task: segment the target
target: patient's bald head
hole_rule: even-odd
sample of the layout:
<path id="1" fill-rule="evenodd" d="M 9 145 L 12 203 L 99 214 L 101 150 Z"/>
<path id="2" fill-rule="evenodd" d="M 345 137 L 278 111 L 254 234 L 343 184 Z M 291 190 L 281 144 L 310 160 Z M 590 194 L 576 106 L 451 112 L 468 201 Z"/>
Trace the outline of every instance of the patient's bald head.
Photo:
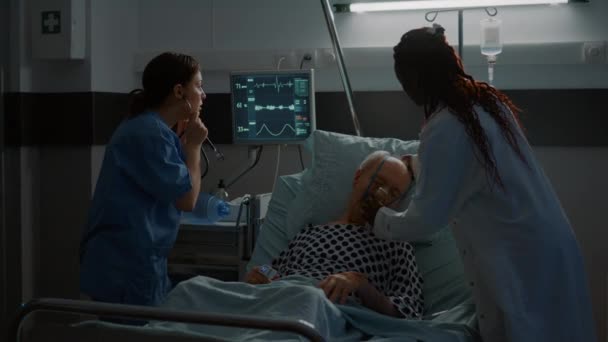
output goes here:
<path id="1" fill-rule="evenodd" d="M 366 157 L 362 162 L 359 167 L 360 170 L 364 170 L 365 171 L 373 169 L 375 169 L 378 165 L 385 158 L 390 158 L 391 156 L 389 152 L 380 150 L 381 151 L 377 151 L 373 152 Z"/>
<path id="2" fill-rule="evenodd" d="M 367 156 L 361 164 L 355 176 L 355 182 L 354 187 L 357 187 L 357 182 L 364 184 L 366 188 L 381 162 L 385 161 L 376 175 L 376 181 L 385 185 L 396 189 L 403 193 L 409 188 L 412 178 L 408 171 L 408 168 L 400 158 L 393 156 L 388 151 L 375 151 Z"/>
<path id="3" fill-rule="evenodd" d="M 385 151 L 376 151 L 367 156 L 360 165 L 355 174 L 353 182 L 353 189 L 349 205 L 350 216 L 357 216 L 361 211 L 362 201 L 368 188 L 373 191 L 381 187 L 385 190 L 389 197 L 398 200 L 409 188 L 412 178 L 408 171 L 408 169 L 402 160 Z M 398 204 L 398 201 L 393 202 Z"/>

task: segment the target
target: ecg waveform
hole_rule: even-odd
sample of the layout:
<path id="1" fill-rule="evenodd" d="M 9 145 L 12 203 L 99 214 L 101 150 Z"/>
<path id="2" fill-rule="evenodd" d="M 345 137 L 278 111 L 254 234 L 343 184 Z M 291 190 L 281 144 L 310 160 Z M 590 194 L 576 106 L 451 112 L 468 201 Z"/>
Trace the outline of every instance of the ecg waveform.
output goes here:
<path id="1" fill-rule="evenodd" d="M 288 87 L 290 88 L 294 86 L 294 85 L 295 84 L 290 81 L 286 82 L 288 83 L 283 83 L 279 82 L 278 77 L 279 76 L 277 76 L 274 83 L 267 83 L 263 82 L 261 83 L 257 83 L 252 86 L 255 88 L 259 88 L 274 87 L 277 91 L 277 93 L 279 93 L 281 88 L 284 87 Z"/>
<path id="2" fill-rule="evenodd" d="M 291 125 L 287 124 L 285 124 L 279 133 L 274 133 L 270 130 L 266 124 L 263 124 L 262 126 L 256 134 L 256 135 L 260 135 L 261 132 L 265 129 L 271 135 L 276 137 L 282 135 L 284 131 L 288 128 L 290 128 L 293 132 L 297 134 L 297 132 Z"/>
<path id="3" fill-rule="evenodd" d="M 259 105 L 255 105 L 255 111 L 268 110 L 272 111 L 277 110 L 287 110 L 294 111 L 295 109 L 295 105 L 292 104 L 292 105 L 287 106 L 279 105 L 280 106 L 270 105 L 263 106 Z"/>

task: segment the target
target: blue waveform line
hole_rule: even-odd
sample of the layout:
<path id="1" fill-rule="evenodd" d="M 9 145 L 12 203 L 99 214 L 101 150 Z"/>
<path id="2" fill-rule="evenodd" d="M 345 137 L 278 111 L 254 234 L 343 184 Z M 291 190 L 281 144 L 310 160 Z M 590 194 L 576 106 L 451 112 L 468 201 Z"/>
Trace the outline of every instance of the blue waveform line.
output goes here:
<path id="1" fill-rule="evenodd" d="M 287 110 L 294 111 L 295 109 L 295 105 L 291 104 L 293 105 L 286 106 L 282 105 L 277 106 L 273 105 L 269 105 L 263 106 L 259 105 L 255 105 L 255 107 L 254 107 L 256 111 L 265 110 L 271 110 L 269 111 L 278 110 Z"/>
<path id="2" fill-rule="evenodd" d="M 259 88 L 274 87 L 277 91 L 277 93 L 279 93 L 281 88 L 286 86 L 291 88 L 291 87 L 295 84 L 290 81 L 286 83 L 280 83 L 278 79 L 278 76 L 276 76 L 275 81 L 274 83 L 264 83 L 266 82 L 261 83 L 257 83 L 252 86 L 255 88 Z"/>
<path id="3" fill-rule="evenodd" d="M 276 137 L 282 135 L 284 131 L 288 128 L 289 128 L 295 133 L 297 133 L 295 129 L 290 125 L 289 124 L 285 124 L 282 129 L 279 133 L 274 133 L 270 130 L 266 124 L 263 124 L 259 131 L 255 134 L 258 135 L 262 132 L 262 130 L 265 128 L 269 134 Z"/>

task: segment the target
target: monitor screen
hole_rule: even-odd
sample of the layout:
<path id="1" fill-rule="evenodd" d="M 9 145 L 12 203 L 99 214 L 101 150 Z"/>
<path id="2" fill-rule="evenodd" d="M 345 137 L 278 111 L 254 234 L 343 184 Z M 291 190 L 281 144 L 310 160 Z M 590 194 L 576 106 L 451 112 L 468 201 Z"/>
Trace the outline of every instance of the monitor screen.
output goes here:
<path id="1" fill-rule="evenodd" d="M 315 128 L 314 80 L 313 75 L 313 70 L 290 70 L 284 71 L 232 72 L 230 82 L 232 98 L 233 137 L 236 144 L 281 144 L 298 143 L 308 138 Z"/>

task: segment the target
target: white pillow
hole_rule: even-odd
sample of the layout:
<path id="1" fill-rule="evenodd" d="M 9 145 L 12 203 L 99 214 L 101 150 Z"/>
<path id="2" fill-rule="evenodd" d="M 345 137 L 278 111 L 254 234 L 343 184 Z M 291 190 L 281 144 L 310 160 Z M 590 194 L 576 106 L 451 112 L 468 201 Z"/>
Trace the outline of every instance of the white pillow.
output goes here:
<path id="1" fill-rule="evenodd" d="M 302 176 L 302 190 L 288 209 L 286 223 L 286 234 L 289 239 L 293 238 L 300 230 L 309 224 L 323 224 L 338 219 L 345 210 L 351 192 L 354 175 L 363 160 L 373 151 L 384 150 L 396 156 L 417 153 L 419 141 L 404 141 L 392 138 L 376 138 L 360 137 L 318 130 L 306 141 L 306 147 L 313 155 L 312 168 Z"/>

